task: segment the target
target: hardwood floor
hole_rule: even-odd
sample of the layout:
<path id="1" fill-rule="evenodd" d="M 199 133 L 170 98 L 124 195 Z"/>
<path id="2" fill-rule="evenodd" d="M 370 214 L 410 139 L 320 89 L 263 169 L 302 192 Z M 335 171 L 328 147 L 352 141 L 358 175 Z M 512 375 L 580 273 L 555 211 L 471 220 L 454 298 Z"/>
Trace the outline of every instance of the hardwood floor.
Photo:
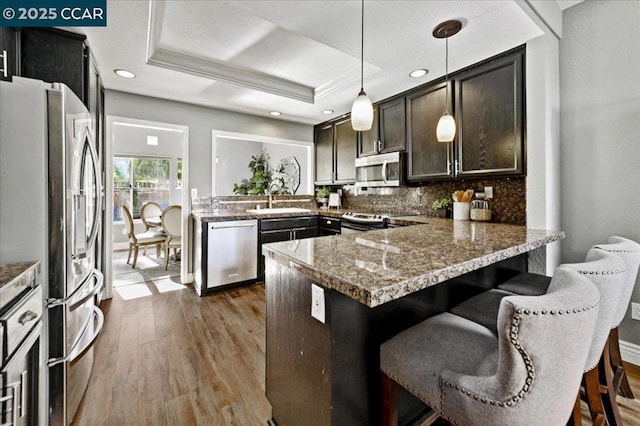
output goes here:
<path id="1" fill-rule="evenodd" d="M 271 416 L 271 408 L 264 394 L 265 312 L 264 288 L 261 284 L 236 289 L 200 298 L 190 286 L 183 286 L 165 278 L 137 286 L 140 297 L 132 297 L 132 292 L 122 292 L 131 299 L 125 300 L 117 291 L 112 300 L 104 302 L 105 326 L 95 348 L 95 363 L 87 392 L 73 424 L 79 425 L 119 425 L 134 424 L 165 425 L 264 425 Z"/>
<path id="2" fill-rule="evenodd" d="M 177 283 L 178 278 L 165 278 L 138 284 L 115 294 L 113 300 L 104 302 L 105 326 L 95 348 L 95 363 L 87 392 L 75 420 L 74 425 L 265 425 L 271 414 L 271 408 L 264 394 L 265 319 L 265 297 L 263 284 L 244 287 L 199 298 L 190 286 L 183 286 Z M 631 400 L 618 397 L 624 425 L 640 426 L 640 399 Z M 640 368 L 629 365 L 630 381 L 636 397 L 640 397 Z M 582 407 L 584 424 L 591 425 L 585 403 Z"/>

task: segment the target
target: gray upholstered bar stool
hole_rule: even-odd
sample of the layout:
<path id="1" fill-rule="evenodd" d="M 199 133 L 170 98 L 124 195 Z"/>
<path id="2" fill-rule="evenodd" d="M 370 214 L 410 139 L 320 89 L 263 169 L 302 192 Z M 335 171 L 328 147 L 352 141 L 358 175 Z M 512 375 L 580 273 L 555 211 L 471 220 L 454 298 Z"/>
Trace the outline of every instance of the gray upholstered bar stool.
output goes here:
<path id="1" fill-rule="evenodd" d="M 600 360 L 606 353 L 605 346 L 618 309 L 621 296 L 625 289 L 624 285 L 627 269 L 625 262 L 617 255 L 595 247 L 588 252 L 584 263 L 565 264 L 561 266 L 570 268 L 583 275 L 593 283 L 601 294 L 600 308 L 592 342 L 585 366 L 583 380 L 588 404 L 591 416 L 595 425 L 606 424 L 605 401 L 608 401 L 606 393 L 601 393 L 598 364 Z M 472 298 L 453 308 L 452 313 L 481 324 L 497 333 L 494 322 L 498 315 L 499 301 L 511 293 L 496 289 L 481 294 Z M 580 394 L 577 395 L 573 420 L 574 424 L 580 424 L 581 420 L 580 407 Z"/>
<path id="2" fill-rule="evenodd" d="M 610 333 L 608 347 L 610 355 L 610 360 L 613 371 L 613 386 L 618 394 L 627 398 L 634 398 L 622 361 L 619 344 L 618 327 L 624 318 L 628 309 L 629 302 L 634 288 L 640 266 L 640 244 L 632 240 L 618 236 L 611 236 L 608 244 L 599 246 L 603 249 L 611 252 L 621 257 L 627 265 L 627 273 L 625 283 L 625 291 L 621 296 L 620 304 L 617 310 L 617 316 Z M 498 289 L 522 295 L 536 295 L 545 293 L 551 278 L 545 276 L 529 273 L 521 273 L 499 285 Z M 498 295 L 492 295 L 486 297 L 488 303 Z"/>
<path id="3" fill-rule="evenodd" d="M 555 273 L 547 294 L 538 297 L 510 296 L 501 301 L 497 324 L 497 335 L 481 325 L 450 313 L 442 313 L 402 332 L 383 344 L 380 351 L 383 386 L 383 424 L 393 424 L 396 418 L 395 391 L 398 384 L 422 400 L 443 417 L 455 424 L 466 425 L 527 425 L 531 424 L 562 425 L 570 418 L 590 346 L 598 311 L 599 292 L 591 282 L 571 268 L 559 267 Z"/>
<path id="4" fill-rule="evenodd" d="M 615 397 L 616 393 L 628 398 L 634 398 L 623 365 L 619 346 L 618 327 L 625 317 L 635 285 L 640 265 L 640 245 L 632 240 L 617 236 L 609 238 L 609 244 L 596 246 L 599 248 L 615 254 L 622 258 L 627 267 L 627 273 L 624 280 L 622 294 L 617 308 L 605 351 L 609 355 L 602 358 L 599 366 L 602 376 L 606 380 L 607 392 L 603 397 L 609 423 L 613 425 L 618 425 L 622 424 Z"/>

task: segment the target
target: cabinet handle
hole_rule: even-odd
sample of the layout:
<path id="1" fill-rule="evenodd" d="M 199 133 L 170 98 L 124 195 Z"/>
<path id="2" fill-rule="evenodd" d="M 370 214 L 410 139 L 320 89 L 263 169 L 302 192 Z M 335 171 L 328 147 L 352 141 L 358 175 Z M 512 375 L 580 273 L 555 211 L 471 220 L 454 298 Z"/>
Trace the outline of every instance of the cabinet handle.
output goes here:
<path id="1" fill-rule="evenodd" d="M 382 144 L 381 140 L 379 140 L 377 141 L 377 145 L 376 152 L 379 153 L 380 153 L 382 149 Z"/>
<path id="2" fill-rule="evenodd" d="M 326 221 L 327 225 L 328 225 L 332 224 L 331 220 L 328 220 Z"/>
<path id="3" fill-rule="evenodd" d="M 3 73 L 3 77 L 6 78 L 8 77 L 8 64 L 7 51 L 5 50 L 3 50 L 1 55 L 3 59 L 2 58 L 3 67 L 2 71 Z"/>
<path id="4" fill-rule="evenodd" d="M 447 162 L 447 174 L 450 175 L 451 175 L 451 162 L 449 159 Z"/>
<path id="5" fill-rule="evenodd" d="M 455 160 L 455 173 L 456 175 L 459 174 L 459 164 L 458 160 Z"/>
<path id="6" fill-rule="evenodd" d="M 26 370 L 21 373 L 20 383 L 21 387 L 21 398 L 20 417 L 24 417 L 25 413 L 25 408 L 27 404 L 27 380 L 28 370 Z"/>
<path id="7" fill-rule="evenodd" d="M 39 315 L 31 310 L 28 310 L 25 312 L 19 317 L 18 321 L 21 325 L 25 325 L 28 322 L 37 319 Z"/>

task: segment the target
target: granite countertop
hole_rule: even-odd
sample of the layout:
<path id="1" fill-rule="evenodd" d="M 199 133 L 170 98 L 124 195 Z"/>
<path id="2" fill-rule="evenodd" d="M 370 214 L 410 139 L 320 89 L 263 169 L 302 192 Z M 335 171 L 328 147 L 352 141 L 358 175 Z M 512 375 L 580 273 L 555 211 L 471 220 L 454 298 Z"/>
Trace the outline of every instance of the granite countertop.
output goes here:
<path id="1" fill-rule="evenodd" d="M 0 265 L 0 310 L 4 307 L 11 303 L 14 298 L 30 286 L 40 272 L 40 261 L 25 262 Z"/>
<path id="2" fill-rule="evenodd" d="M 262 246 L 263 254 L 294 269 L 324 286 L 340 292 L 370 307 L 374 307 L 480 268 L 529 251 L 564 238 L 565 232 L 530 229 L 523 226 L 483 222 L 461 221 L 419 216 L 408 216 L 395 219 L 406 224 L 426 222 L 420 225 L 349 234 L 266 244 Z"/>
<path id="3" fill-rule="evenodd" d="M 214 213 L 211 211 L 207 211 L 191 212 L 194 218 L 203 222 L 213 222 L 237 220 L 260 219 L 292 217 L 309 216 L 315 216 L 319 215 L 339 218 L 349 210 L 339 210 L 333 209 L 329 210 L 315 209 L 310 209 L 306 212 L 295 212 L 285 213 L 281 212 L 269 213 L 249 213 L 245 211 L 222 210 L 218 213 Z"/>

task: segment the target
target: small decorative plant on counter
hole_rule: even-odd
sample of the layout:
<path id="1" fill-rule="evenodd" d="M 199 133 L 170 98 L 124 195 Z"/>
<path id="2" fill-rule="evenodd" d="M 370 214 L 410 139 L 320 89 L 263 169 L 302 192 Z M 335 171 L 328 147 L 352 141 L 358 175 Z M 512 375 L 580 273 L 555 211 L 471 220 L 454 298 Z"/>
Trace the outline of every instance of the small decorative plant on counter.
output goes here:
<path id="1" fill-rule="evenodd" d="M 435 213 L 437 217 L 446 218 L 451 217 L 451 207 L 453 202 L 451 198 L 444 197 L 433 202 L 432 208 Z"/>
<path id="2" fill-rule="evenodd" d="M 252 160 L 250 161 L 248 166 L 252 173 L 252 176 L 249 180 L 243 179 L 240 184 L 234 183 L 233 192 L 240 195 L 263 195 L 267 193 L 271 179 L 272 172 L 269 168 L 268 159 L 270 158 L 265 150 L 262 153 L 256 156 L 252 156 Z"/>
<path id="3" fill-rule="evenodd" d="M 325 186 L 321 187 L 316 188 L 316 201 L 322 204 L 322 208 L 327 208 L 328 206 L 328 197 L 331 191 L 330 187 Z"/>

